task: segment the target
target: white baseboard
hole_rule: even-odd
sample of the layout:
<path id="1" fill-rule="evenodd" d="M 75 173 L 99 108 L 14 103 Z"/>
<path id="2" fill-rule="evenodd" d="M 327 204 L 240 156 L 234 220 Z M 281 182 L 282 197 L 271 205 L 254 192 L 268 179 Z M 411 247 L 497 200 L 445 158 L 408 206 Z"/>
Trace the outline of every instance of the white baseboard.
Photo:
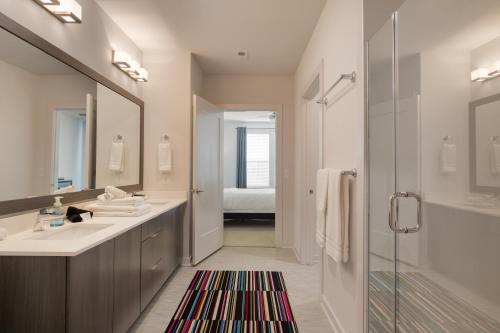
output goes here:
<path id="1" fill-rule="evenodd" d="M 333 309 L 323 294 L 321 297 L 321 305 L 323 310 L 329 321 L 332 328 L 335 333 L 345 333 L 345 332 L 333 310 Z"/>
<path id="2" fill-rule="evenodd" d="M 192 266 L 191 259 L 190 255 L 189 257 L 183 257 L 181 262 L 181 266 L 190 267 Z"/>
<path id="3" fill-rule="evenodd" d="M 299 262 L 299 263 L 304 264 L 304 262 L 301 255 L 300 254 L 295 247 L 292 247 L 293 252 L 296 258 Z"/>

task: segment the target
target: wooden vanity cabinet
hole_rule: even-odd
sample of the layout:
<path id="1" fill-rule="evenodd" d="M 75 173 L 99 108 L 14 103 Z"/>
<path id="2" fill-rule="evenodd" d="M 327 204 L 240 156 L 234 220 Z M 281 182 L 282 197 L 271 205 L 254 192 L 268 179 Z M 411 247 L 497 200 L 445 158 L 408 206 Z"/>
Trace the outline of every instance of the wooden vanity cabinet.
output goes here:
<path id="1" fill-rule="evenodd" d="M 74 257 L 30 257 L 0 256 L 0 332 L 31 333 L 123 333 L 127 332 L 178 265 L 179 231 L 180 215 L 179 208 L 169 211 L 119 236 Z"/>

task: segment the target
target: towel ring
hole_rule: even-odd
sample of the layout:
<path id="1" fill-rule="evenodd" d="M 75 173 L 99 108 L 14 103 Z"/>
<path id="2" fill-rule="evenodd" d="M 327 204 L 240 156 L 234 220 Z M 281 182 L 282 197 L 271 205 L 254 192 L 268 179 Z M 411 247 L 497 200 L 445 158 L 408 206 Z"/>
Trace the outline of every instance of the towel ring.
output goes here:
<path id="1" fill-rule="evenodd" d="M 165 143 L 170 139 L 168 135 L 166 134 L 165 134 L 161 136 L 160 141 L 161 143 Z"/>
<path id="2" fill-rule="evenodd" d="M 113 142 L 117 143 L 122 142 L 123 142 L 123 136 L 121 134 L 117 134 L 113 139 Z"/>

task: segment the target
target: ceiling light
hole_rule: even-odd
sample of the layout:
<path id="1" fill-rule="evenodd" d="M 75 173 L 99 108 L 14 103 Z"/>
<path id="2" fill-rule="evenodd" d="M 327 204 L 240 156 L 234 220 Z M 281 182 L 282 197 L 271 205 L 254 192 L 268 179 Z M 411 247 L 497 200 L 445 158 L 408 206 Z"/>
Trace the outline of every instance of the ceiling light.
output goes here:
<path id="1" fill-rule="evenodd" d="M 476 82 L 481 82 L 491 78 L 489 75 L 489 70 L 485 68 L 479 68 L 471 72 L 471 81 Z"/>
<path id="2" fill-rule="evenodd" d="M 80 4 L 74 0 L 33 0 L 47 10 L 52 14 L 58 18 L 61 22 L 66 23 L 82 23 L 82 8 Z"/>

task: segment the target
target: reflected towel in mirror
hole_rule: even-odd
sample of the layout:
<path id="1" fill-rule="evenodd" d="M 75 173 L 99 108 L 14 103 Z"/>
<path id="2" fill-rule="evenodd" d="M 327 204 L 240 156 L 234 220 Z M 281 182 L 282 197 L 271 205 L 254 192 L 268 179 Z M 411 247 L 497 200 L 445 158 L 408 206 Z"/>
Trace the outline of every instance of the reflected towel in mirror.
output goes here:
<path id="1" fill-rule="evenodd" d="M 492 142 L 490 148 L 490 170 L 491 174 L 495 175 L 500 174 L 500 143 L 494 142 Z"/>
<path id="2" fill-rule="evenodd" d="M 123 172 L 124 170 L 124 143 L 122 142 L 113 142 L 111 146 L 110 156 L 109 163 L 109 169 L 110 171 L 119 172 Z"/>
<path id="3" fill-rule="evenodd" d="M 457 169 L 457 148 L 456 144 L 452 143 L 443 143 L 441 150 L 440 159 L 440 167 L 442 173 L 447 174 L 455 173 Z"/>

